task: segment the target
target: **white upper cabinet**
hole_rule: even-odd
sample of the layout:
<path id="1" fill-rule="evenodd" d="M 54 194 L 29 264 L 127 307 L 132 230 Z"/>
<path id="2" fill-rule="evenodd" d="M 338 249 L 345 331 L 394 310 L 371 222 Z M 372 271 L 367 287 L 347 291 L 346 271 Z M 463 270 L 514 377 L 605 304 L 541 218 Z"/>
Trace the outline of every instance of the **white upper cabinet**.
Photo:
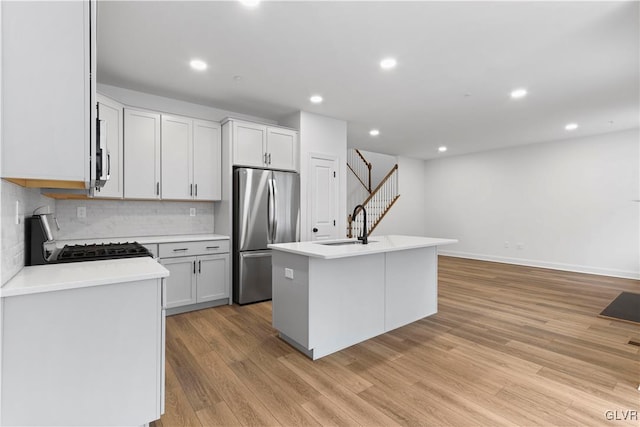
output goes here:
<path id="1" fill-rule="evenodd" d="M 297 170 L 297 158 L 298 154 L 297 145 L 297 132 L 288 129 L 268 127 L 267 132 L 267 145 L 266 149 L 268 165 L 270 168 L 278 169 Z"/>
<path id="2" fill-rule="evenodd" d="M 160 199 L 160 141 L 161 121 L 159 113 L 136 110 L 125 108 L 124 113 L 124 176 L 125 180 L 124 191 L 125 198 L 134 199 Z"/>
<path id="3" fill-rule="evenodd" d="M 232 120 L 228 121 L 232 127 L 233 165 L 244 166 L 288 170 L 297 170 L 298 146 L 298 133 L 294 130 L 241 121 Z"/>
<path id="4" fill-rule="evenodd" d="M 252 123 L 233 121 L 233 153 L 234 165 L 262 167 L 266 167 L 266 136 L 267 130 L 266 126 Z"/>
<path id="5" fill-rule="evenodd" d="M 162 189 L 161 194 L 163 199 L 191 199 L 193 195 L 192 164 L 193 152 L 192 146 L 193 122 L 191 119 L 182 117 L 163 115 L 161 120 L 162 122 L 161 140 L 162 154 Z"/>
<path id="6" fill-rule="evenodd" d="M 67 188 L 89 188 L 90 178 L 89 163 L 95 115 L 94 103 L 95 87 L 90 77 L 95 67 L 95 59 L 91 55 L 91 47 L 95 48 L 95 3 L 86 1 L 52 2 L 2 1 L 1 6 L 2 74 L 2 177 L 22 180 L 22 185 Z"/>
<path id="7" fill-rule="evenodd" d="M 218 123 L 176 116 L 162 115 L 162 179 L 161 186 L 162 199 L 187 200 L 221 200 L 221 158 L 220 127 Z"/>
<path id="8" fill-rule="evenodd" d="M 107 134 L 102 137 L 106 140 L 107 171 L 109 178 L 104 187 L 95 189 L 93 195 L 96 198 L 122 198 L 124 189 L 123 176 L 123 112 L 124 108 L 123 105 L 111 99 L 97 93 L 96 99 L 98 104 L 98 119 L 102 124 L 102 131 Z"/>
<path id="9" fill-rule="evenodd" d="M 222 155 L 221 146 L 221 131 L 219 123 L 198 120 L 194 120 L 193 129 L 193 170 L 194 198 L 198 200 L 221 200 L 221 193 L 222 189 L 221 178 L 221 159 Z"/>

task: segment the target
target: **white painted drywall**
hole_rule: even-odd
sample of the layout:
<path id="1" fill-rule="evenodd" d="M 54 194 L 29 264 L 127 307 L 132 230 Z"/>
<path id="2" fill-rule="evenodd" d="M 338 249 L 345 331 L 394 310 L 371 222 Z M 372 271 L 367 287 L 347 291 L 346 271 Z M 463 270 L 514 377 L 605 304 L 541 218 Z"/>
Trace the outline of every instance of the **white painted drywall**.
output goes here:
<path id="1" fill-rule="evenodd" d="M 276 124 L 274 121 L 249 115 L 233 112 L 209 106 L 197 104 L 137 91 L 104 84 L 97 84 L 97 91 L 102 94 L 109 96 L 127 106 L 167 113 L 214 121 L 221 121 L 225 118 L 230 117 L 240 118 L 257 122 Z"/>
<path id="2" fill-rule="evenodd" d="M 372 164 L 371 174 L 372 176 L 372 189 L 375 189 L 376 187 L 384 178 L 397 162 L 397 157 L 385 154 L 372 152 L 363 150 L 359 150 L 365 159 Z"/>
<path id="3" fill-rule="evenodd" d="M 473 258 L 640 279 L 640 203 L 631 201 L 640 198 L 639 130 L 635 129 L 596 136 L 551 142 L 435 160 L 425 161 L 425 232 L 427 236 L 459 239 L 460 243 L 446 248 L 441 253 Z"/>
<path id="4" fill-rule="evenodd" d="M 39 189 L 22 187 L 1 179 L 0 184 L 1 225 L 0 232 L 2 236 L 0 248 L 1 284 L 5 283 L 22 269 L 25 261 L 25 251 L 27 247 L 25 240 L 25 217 L 30 217 L 35 209 L 41 206 L 49 206 L 39 211 L 39 213 L 55 213 L 55 200 L 42 196 Z M 19 224 L 16 224 L 16 201 L 18 204 Z M 54 237 L 58 236 L 55 226 L 52 230 Z"/>
<path id="5" fill-rule="evenodd" d="M 396 160 L 398 164 L 398 186 L 400 197 L 373 232 L 371 236 L 380 235 L 389 235 L 394 234 L 425 236 L 425 209 L 424 164 L 423 160 L 404 157 L 397 157 Z"/>
<path id="6" fill-rule="evenodd" d="M 346 161 L 347 139 L 347 125 L 346 121 L 301 111 L 280 121 L 280 124 L 298 129 L 300 141 L 301 207 L 301 241 L 308 241 L 311 237 L 311 218 L 308 205 L 308 187 L 309 155 L 312 153 L 333 155 L 337 157 L 338 174 L 338 214 L 337 223 L 338 237 L 344 237 L 346 233 L 346 215 L 339 214 L 346 211 Z"/>

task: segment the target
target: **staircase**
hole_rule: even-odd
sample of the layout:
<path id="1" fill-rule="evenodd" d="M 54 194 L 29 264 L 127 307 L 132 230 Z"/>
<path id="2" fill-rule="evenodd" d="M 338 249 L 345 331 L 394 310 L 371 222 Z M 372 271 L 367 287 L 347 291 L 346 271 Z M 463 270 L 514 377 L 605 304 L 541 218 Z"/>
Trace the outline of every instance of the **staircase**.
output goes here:
<path id="1" fill-rule="evenodd" d="M 367 221 L 368 235 L 372 232 L 391 208 L 399 197 L 398 190 L 398 164 L 394 165 L 381 182 L 377 185 L 375 189 L 371 190 L 371 170 L 372 166 L 356 148 L 348 151 L 347 160 L 348 167 L 365 189 L 368 195 L 362 203 L 367 213 Z M 353 218 L 349 214 L 347 233 L 348 237 L 360 236 L 364 227 L 362 209 L 359 209 Z"/>

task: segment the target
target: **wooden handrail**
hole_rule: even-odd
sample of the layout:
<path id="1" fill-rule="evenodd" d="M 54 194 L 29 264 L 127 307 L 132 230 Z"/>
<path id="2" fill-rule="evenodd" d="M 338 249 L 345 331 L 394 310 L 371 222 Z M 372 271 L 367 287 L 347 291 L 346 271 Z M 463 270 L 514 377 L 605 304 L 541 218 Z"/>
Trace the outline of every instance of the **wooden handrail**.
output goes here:
<path id="1" fill-rule="evenodd" d="M 396 172 L 398 168 L 398 164 L 395 164 L 386 175 L 377 187 L 373 190 L 369 196 L 362 204 L 362 206 L 366 206 L 368 203 L 384 185 L 392 176 Z M 354 212 L 354 216 L 348 215 L 348 236 L 352 238 L 352 224 L 354 219 L 360 212 L 363 208 L 359 208 Z M 386 214 L 390 208 L 395 202 L 400 195 L 396 195 L 389 205 L 385 210 L 382 216 L 376 220 L 376 221 L 368 232 L 372 231 Z"/>
<path id="2" fill-rule="evenodd" d="M 358 149 L 354 149 L 355 151 L 366 165 L 367 165 L 368 169 L 371 169 L 371 163 L 366 160 L 362 154 Z"/>
<path id="3" fill-rule="evenodd" d="M 357 149 L 355 149 L 356 152 L 366 165 L 368 169 L 368 186 L 365 186 L 369 192 L 369 193 L 373 192 L 371 191 L 372 185 L 372 176 L 371 171 L 372 167 L 372 163 L 368 162 L 364 157 L 361 152 Z"/>
<path id="4" fill-rule="evenodd" d="M 392 206 L 393 206 L 400 196 L 400 194 L 396 195 L 392 202 L 387 206 L 384 212 L 376 221 L 373 225 L 368 232 L 369 234 L 374 231 L 374 230 L 390 210 Z M 351 232 L 351 227 L 350 230 Z"/>
<path id="5" fill-rule="evenodd" d="M 354 175 L 358 180 L 367 190 L 370 194 L 369 188 L 370 190 L 370 185 L 368 189 L 367 186 L 353 169 L 348 163 L 347 163 L 348 168 L 352 171 Z M 369 173 L 369 180 L 371 179 L 371 175 Z"/>
<path id="6" fill-rule="evenodd" d="M 398 168 L 398 164 L 395 164 L 383 179 L 380 183 L 371 193 L 367 199 L 362 203 L 363 206 L 367 204 L 374 196 L 378 190 L 382 187 L 391 176 Z"/>

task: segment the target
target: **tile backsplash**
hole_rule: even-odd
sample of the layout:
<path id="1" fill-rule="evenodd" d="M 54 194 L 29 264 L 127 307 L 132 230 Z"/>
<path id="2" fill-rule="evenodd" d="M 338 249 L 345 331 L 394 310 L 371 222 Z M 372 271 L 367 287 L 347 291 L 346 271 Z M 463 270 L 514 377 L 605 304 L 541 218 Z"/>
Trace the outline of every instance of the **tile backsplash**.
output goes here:
<path id="1" fill-rule="evenodd" d="M 214 233 L 214 202 L 127 201 L 100 200 L 57 200 L 55 210 L 60 227 L 57 239 L 74 239 L 114 237 L 191 234 Z M 86 210 L 86 217 L 78 218 L 78 210 L 83 206 Z M 196 208 L 196 216 L 190 216 L 191 208 Z"/>
<path id="2" fill-rule="evenodd" d="M 213 233 L 213 202 L 186 202 L 97 200 L 57 200 L 56 205 L 56 214 L 60 228 L 56 239 L 81 239 L 99 237 L 155 236 L 164 235 Z M 78 208 L 86 208 L 86 217 L 78 219 Z M 190 216 L 190 211 L 193 207 L 196 211 L 196 216 Z"/>
<path id="3" fill-rule="evenodd" d="M 1 280 L 3 285 L 24 267 L 25 255 L 25 216 L 31 216 L 34 210 L 41 206 L 49 206 L 49 212 L 55 212 L 56 201 L 41 195 L 39 189 L 25 188 L 1 179 L 0 193 L 2 198 L 1 203 L 1 233 L 2 237 L 1 256 Z M 19 224 L 16 224 L 16 201 L 18 204 Z M 42 208 L 39 213 L 47 213 L 46 208 Z"/>
<path id="4" fill-rule="evenodd" d="M 41 195 L 40 190 L 21 187 L 5 180 L 1 180 L 0 188 L 1 202 L 1 280 L 3 285 L 23 268 L 25 259 L 25 216 L 31 216 L 34 210 L 41 206 L 45 206 L 39 213 L 54 212 L 60 226 L 60 230 L 52 229 L 55 239 L 82 239 L 161 235 L 204 234 L 214 232 L 214 202 L 127 201 L 101 200 L 55 200 Z M 81 206 L 85 208 L 86 216 L 78 219 L 78 210 Z M 16 201 L 19 206 L 19 224 L 16 224 Z M 190 216 L 191 209 L 195 209 L 196 216 Z"/>

